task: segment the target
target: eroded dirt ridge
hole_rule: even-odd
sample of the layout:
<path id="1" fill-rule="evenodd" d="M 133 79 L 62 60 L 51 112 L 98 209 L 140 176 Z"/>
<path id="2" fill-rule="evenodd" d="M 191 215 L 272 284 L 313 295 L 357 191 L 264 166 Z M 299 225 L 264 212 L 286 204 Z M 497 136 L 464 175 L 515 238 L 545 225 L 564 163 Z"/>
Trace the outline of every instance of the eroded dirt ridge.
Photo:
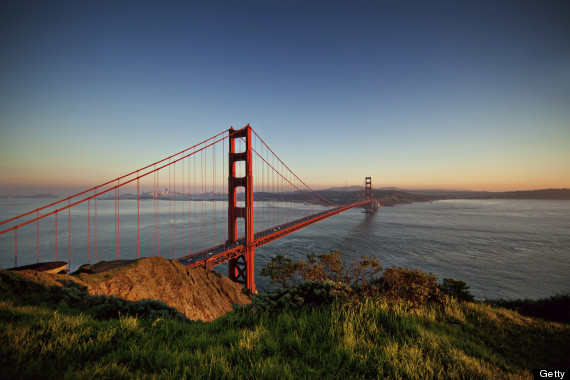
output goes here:
<path id="1" fill-rule="evenodd" d="M 232 281 L 228 278 L 214 271 L 209 272 L 200 267 L 190 269 L 177 262 L 158 257 L 150 257 L 132 261 L 110 262 L 104 262 L 91 266 L 83 266 L 77 273 L 70 275 L 43 273 L 32 270 L 19 271 L 18 274 L 28 279 L 41 282 L 47 285 L 62 285 L 58 280 L 73 280 L 87 287 L 91 295 L 112 295 L 132 301 L 151 299 L 159 300 L 176 309 L 192 320 L 212 321 L 230 311 L 234 303 L 241 304 L 247 304 L 251 302 L 251 298 L 242 293 L 242 286 Z"/>

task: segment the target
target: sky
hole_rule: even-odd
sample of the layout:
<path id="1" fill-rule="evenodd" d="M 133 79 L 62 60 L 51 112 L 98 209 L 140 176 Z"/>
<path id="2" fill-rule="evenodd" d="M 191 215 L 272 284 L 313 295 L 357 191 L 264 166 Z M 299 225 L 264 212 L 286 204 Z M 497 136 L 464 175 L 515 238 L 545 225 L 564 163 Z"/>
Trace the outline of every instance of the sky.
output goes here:
<path id="1" fill-rule="evenodd" d="M 0 193 L 34 193 L 70 187 L 90 187 L 139 168 L 206 139 L 232 126 L 239 128 L 249 123 L 271 148 L 302 179 L 313 188 L 362 184 L 364 176 L 372 176 L 374 187 L 489 190 L 496 191 L 570 187 L 570 4 L 567 0 L 527 1 L 222 1 L 53 1 L 9 1 L 0 15 Z"/>

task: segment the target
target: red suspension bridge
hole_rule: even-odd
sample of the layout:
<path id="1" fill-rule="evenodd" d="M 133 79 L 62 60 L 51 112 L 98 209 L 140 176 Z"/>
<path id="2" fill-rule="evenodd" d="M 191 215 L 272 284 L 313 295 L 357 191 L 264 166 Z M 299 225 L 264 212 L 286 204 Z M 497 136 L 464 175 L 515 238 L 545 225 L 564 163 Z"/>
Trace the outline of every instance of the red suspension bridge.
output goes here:
<path id="1" fill-rule="evenodd" d="M 374 212 L 379 204 L 372 197 L 371 177 L 365 177 L 365 192 L 350 204 L 340 205 L 323 198 L 290 170 L 249 125 L 239 130 L 230 129 L 189 148 L 108 182 L 28 212 L 10 218 L 0 223 L 0 247 L 2 266 L 15 266 L 64 259 L 71 268 L 72 260 L 82 264 L 107 260 L 132 259 L 147 256 L 161 256 L 176 260 L 189 267 L 201 266 L 209 269 L 228 261 L 230 278 L 255 292 L 254 271 L 255 249 L 317 222 L 356 207 L 363 207 L 368 214 Z"/>

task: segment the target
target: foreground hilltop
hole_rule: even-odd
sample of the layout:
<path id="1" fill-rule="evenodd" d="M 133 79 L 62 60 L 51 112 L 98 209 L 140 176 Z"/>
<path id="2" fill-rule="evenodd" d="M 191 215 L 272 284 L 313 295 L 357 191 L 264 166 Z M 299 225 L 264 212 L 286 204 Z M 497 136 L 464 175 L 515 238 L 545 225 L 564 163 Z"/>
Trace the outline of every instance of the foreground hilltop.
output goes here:
<path id="1" fill-rule="evenodd" d="M 257 378 L 262 379 L 345 378 L 479 378 L 483 379 L 532 378 L 534 368 L 569 368 L 570 324 L 527 317 L 514 311 L 484 303 L 458 301 L 453 297 L 418 305 L 379 295 L 370 288 L 358 299 L 344 285 L 332 283 L 308 283 L 276 293 L 254 296 L 252 306 L 241 306 L 209 323 L 191 322 L 179 313 L 184 312 L 189 318 L 205 320 L 213 318 L 235 299 L 249 302 L 237 285 L 229 283 L 227 278 L 201 269 L 188 270 L 176 262 L 158 258 L 148 258 L 135 261 L 100 263 L 72 275 L 50 275 L 29 270 L 18 272 L 0 269 L 0 368 L 0 379 L 131 378 L 171 379 L 176 378 Z M 86 295 L 87 289 L 94 294 L 114 294 L 135 299 L 154 297 L 175 306 L 178 311 L 156 301 L 130 302 L 114 297 Z"/>
<path id="2" fill-rule="evenodd" d="M 102 262 L 92 266 L 82 266 L 74 275 L 53 274 L 27 270 L 17 272 L 22 278 L 39 282 L 49 286 L 62 286 L 62 282 L 70 280 L 87 287 L 89 295 L 112 295 L 130 301 L 137 301 L 145 299 L 152 299 L 161 301 L 180 312 L 192 320 L 211 321 L 223 315 L 232 309 L 233 304 L 247 304 L 251 302 L 250 298 L 242 293 L 242 287 L 219 273 L 212 271 L 208 272 L 202 268 L 189 269 L 178 262 L 158 257 L 149 257 L 130 261 L 124 261 Z"/>

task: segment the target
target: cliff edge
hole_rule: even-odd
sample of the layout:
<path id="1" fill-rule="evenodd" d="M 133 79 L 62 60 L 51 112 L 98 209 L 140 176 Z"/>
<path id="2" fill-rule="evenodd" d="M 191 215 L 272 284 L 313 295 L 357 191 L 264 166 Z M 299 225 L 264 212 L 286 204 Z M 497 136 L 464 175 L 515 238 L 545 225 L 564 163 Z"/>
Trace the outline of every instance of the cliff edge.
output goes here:
<path id="1" fill-rule="evenodd" d="M 232 281 L 228 278 L 214 271 L 209 272 L 201 267 L 190 269 L 177 262 L 158 257 L 149 257 L 130 261 L 101 262 L 92 266 L 84 265 L 73 275 L 53 274 L 28 270 L 14 272 L 27 279 L 40 282 L 48 285 L 61 285 L 60 280 L 71 280 L 87 287 L 91 295 L 111 295 L 131 301 L 136 301 L 149 298 L 159 300 L 176 309 L 192 320 L 211 321 L 223 315 L 232 309 L 233 304 L 249 304 L 252 300 L 242 292 L 242 286 Z"/>

